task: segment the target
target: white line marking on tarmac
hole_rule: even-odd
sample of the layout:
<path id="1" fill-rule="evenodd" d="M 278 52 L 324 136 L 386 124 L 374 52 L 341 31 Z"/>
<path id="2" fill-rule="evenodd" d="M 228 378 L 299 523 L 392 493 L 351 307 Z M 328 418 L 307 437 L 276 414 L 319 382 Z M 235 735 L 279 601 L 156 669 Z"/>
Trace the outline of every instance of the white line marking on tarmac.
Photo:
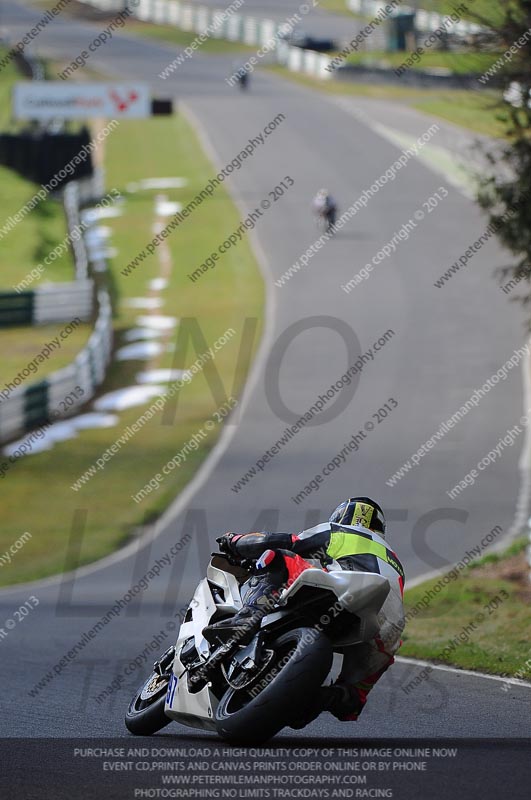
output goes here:
<path id="1" fill-rule="evenodd" d="M 458 668 L 445 665 L 435 664 L 435 663 L 408 657 L 397 656 L 395 660 L 400 663 L 408 664 L 412 664 L 423 667 L 431 667 L 432 669 L 461 674 L 497 681 L 502 683 L 531 689 L 531 683 L 519 679 L 492 675 L 481 672 Z"/>

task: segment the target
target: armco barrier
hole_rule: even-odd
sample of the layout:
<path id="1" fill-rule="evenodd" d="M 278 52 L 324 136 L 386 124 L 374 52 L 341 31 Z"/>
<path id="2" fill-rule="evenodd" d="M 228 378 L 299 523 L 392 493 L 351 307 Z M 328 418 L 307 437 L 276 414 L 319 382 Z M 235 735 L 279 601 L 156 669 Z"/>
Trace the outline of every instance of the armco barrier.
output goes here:
<path id="1" fill-rule="evenodd" d="M 77 317 L 88 320 L 93 318 L 95 298 L 97 313 L 95 325 L 87 343 L 71 364 L 30 385 L 13 388 L 5 399 L 0 399 L 0 443 L 6 443 L 56 417 L 67 417 L 92 398 L 104 379 L 111 359 L 113 340 L 113 321 L 110 297 L 106 288 L 100 289 L 94 299 L 94 282 L 88 275 L 89 260 L 82 236 L 78 240 L 84 247 L 74 253 L 78 280 L 68 284 L 53 284 L 41 287 L 33 292 L 15 294 L 22 308 L 31 304 L 32 321 L 42 323 L 54 321 L 57 316 L 66 323 Z M 79 225 L 79 205 L 98 199 L 103 195 L 103 173 L 97 173 L 92 179 L 78 183 L 71 182 L 65 191 L 65 207 L 70 207 L 70 216 L 67 210 L 68 231 L 72 232 L 75 225 Z M 2 298 L 0 294 L 0 320 L 2 313 Z"/>
<path id="2" fill-rule="evenodd" d="M 331 59 L 326 55 L 310 50 L 305 50 L 294 46 L 284 45 L 278 50 L 278 61 L 292 71 L 299 72 L 322 79 L 331 79 L 334 72 L 327 71 L 326 67 L 331 63 Z"/>
<path id="3" fill-rule="evenodd" d="M 92 279 L 86 279 L 73 282 L 47 284 L 40 286 L 33 290 L 21 292 L 0 292 L 0 328 L 17 325 L 37 325 L 68 321 L 76 317 L 88 322 L 93 316 L 93 300 L 94 288 Z"/>
<path id="4" fill-rule="evenodd" d="M 32 429 L 49 421 L 55 412 L 60 416 L 68 416 L 80 406 L 92 398 L 98 386 L 103 382 L 112 351 L 113 329 L 110 299 L 106 290 L 101 290 L 98 296 L 99 311 L 95 327 L 86 346 L 68 366 L 47 376 L 45 380 L 12 391 L 6 399 L 0 401 L 0 443 L 6 443 Z M 76 391 L 77 387 L 81 387 L 83 394 Z M 66 407 L 66 398 L 70 398 Z"/>
<path id="5" fill-rule="evenodd" d="M 14 292 L 0 292 L 0 327 L 20 325 L 27 325 L 32 323 L 34 302 L 34 292 L 24 292 L 20 293 Z"/>
<path id="6" fill-rule="evenodd" d="M 33 324 L 37 325 L 69 320 L 78 317 L 83 321 L 90 321 L 93 313 L 94 285 L 92 279 L 82 279 L 75 282 L 47 284 L 37 288 L 34 292 Z"/>

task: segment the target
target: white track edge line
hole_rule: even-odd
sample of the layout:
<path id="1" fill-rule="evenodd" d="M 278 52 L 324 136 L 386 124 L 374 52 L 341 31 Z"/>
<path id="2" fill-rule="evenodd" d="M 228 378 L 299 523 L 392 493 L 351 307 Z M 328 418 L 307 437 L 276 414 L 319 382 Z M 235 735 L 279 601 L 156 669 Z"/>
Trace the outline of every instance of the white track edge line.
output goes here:
<path id="1" fill-rule="evenodd" d="M 531 682 L 524 681 L 520 679 L 515 678 L 498 676 L 476 671 L 443 665 L 437 664 L 419 659 L 402 656 L 398 656 L 395 659 L 398 663 L 411 664 L 424 667 L 431 667 L 432 669 L 461 674 L 497 681 L 503 683 L 526 688 L 531 689 Z"/>

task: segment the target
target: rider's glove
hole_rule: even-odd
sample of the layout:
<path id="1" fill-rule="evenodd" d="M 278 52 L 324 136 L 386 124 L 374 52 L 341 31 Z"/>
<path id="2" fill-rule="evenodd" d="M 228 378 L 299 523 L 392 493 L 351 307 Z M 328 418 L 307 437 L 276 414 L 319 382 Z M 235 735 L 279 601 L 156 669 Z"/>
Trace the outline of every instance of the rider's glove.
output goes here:
<path id="1" fill-rule="evenodd" d="M 235 543 L 241 536 L 230 532 L 216 539 L 221 553 L 225 554 L 230 564 L 234 566 L 239 566 L 245 569 L 251 569 L 253 565 L 253 561 L 243 558 L 238 552 Z"/>
<path id="2" fill-rule="evenodd" d="M 216 541 L 218 543 L 220 552 L 229 555 L 235 555 L 236 553 L 232 546 L 232 542 L 236 535 L 236 534 L 229 532 L 217 538 Z"/>

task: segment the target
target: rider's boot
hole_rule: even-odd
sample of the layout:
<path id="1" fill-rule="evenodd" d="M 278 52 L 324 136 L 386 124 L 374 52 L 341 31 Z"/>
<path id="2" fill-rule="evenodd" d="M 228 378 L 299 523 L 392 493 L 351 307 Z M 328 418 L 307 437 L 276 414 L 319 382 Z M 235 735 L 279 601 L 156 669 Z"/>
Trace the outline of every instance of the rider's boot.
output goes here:
<path id="1" fill-rule="evenodd" d="M 206 626 L 203 631 L 203 635 L 210 643 L 219 640 L 224 642 L 233 637 L 240 643 L 245 644 L 250 641 L 259 628 L 262 618 L 277 606 L 277 601 L 282 589 L 286 588 L 305 570 L 313 566 L 299 556 L 289 551 L 268 549 L 264 552 L 256 563 L 256 572 L 245 585 L 245 589 L 242 593 L 243 607 L 232 617 Z"/>

